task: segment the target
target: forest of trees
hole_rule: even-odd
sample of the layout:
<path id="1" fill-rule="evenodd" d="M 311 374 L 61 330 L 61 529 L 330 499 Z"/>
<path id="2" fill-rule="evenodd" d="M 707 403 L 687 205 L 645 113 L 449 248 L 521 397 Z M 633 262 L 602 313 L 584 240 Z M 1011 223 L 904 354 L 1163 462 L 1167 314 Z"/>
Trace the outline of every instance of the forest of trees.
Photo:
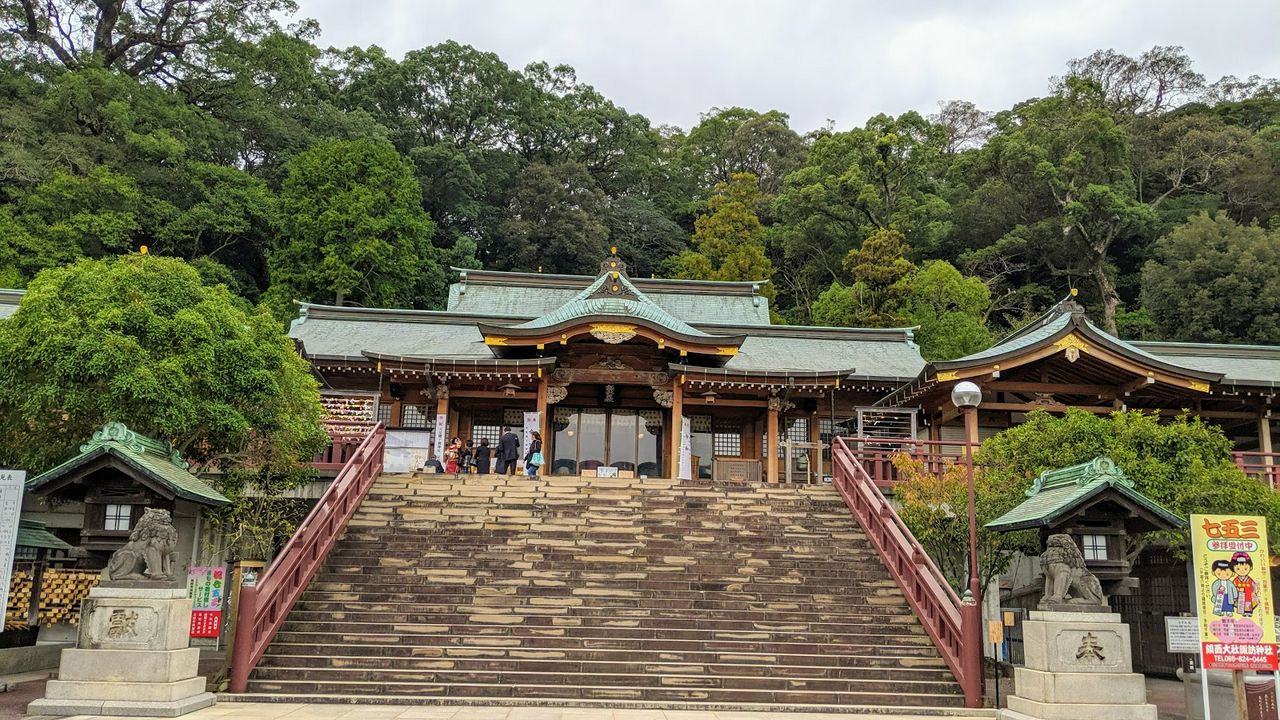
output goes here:
<path id="1" fill-rule="evenodd" d="M 454 266 L 593 274 L 610 244 L 620 247 L 634 275 L 766 280 L 777 322 L 850 326 L 913 326 L 930 360 L 970 353 L 1040 313 L 1075 286 L 1098 325 L 1126 338 L 1280 344 L 1280 83 L 1265 78 L 1206 80 L 1179 47 L 1156 47 L 1134 58 L 1107 49 L 1068 62 L 1040 96 L 1004 109 L 983 110 L 966 101 L 942 102 L 934 114 L 876 115 L 863 125 L 796 132 L 783 109 L 710 108 L 693 128 L 656 127 L 576 80 L 573 68 L 540 63 L 513 69 L 492 53 L 448 41 L 392 58 L 378 47 L 320 48 L 315 23 L 297 18 L 289 0 L 14 0 L 0 4 L 0 287 L 25 287 L 41 269 L 139 250 L 185 259 L 207 284 L 223 284 L 246 304 L 264 304 L 285 321 L 295 299 L 362 306 L 439 308 Z"/>

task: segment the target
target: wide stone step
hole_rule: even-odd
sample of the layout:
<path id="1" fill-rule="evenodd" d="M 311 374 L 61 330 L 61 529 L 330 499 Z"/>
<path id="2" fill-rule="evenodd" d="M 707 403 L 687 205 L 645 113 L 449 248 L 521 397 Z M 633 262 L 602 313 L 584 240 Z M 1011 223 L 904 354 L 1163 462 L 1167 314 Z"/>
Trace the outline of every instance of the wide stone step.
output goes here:
<path id="1" fill-rule="evenodd" d="M 531 701 L 587 705 L 784 708 L 875 707 L 954 708 L 962 703 L 959 687 L 855 520 L 829 486 L 724 485 L 703 481 L 422 475 L 380 477 L 251 677 L 251 693 L 267 698 L 402 698 L 413 703 Z"/>
<path id="2" fill-rule="evenodd" d="M 584 635 L 565 628 L 562 634 L 539 636 L 530 628 L 520 628 L 508 636 L 484 632 L 481 626 L 446 628 L 437 633 L 420 630 L 402 629 L 387 632 L 341 633 L 303 629 L 284 629 L 276 636 L 279 644 L 302 644 L 358 647 L 371 646 L 399 646 L 429 657 L 438 651 L 425 648 L 464 647 L 469 651 L 453 653 L 459 656 L 503 657 L 523 649 L 541 649 L 639 652 L 644 651 L 682 653 L 704 652 L 745 654 L 842 656 L 939 659 L 935 648 L 923 638 L 917 645 L 905 639 L 896 644 L 870 644 L 855 636 L 829 637 L 809 635 L 794 641 L 773 638 L 760 634 L 741 634 L 729 637 L 665 638 L 655 637 L 643 639 L 596 634 Z"/>
<path id="3" fill-rule="evenodd" d="M 946 693 L 839 692 L 796 690 L 776 690 L 588 685 L 461 684 L 362 681 L 268 680 L 252 679 L 249 688 L 250 692 L 271 694 L 398 696 L 402 697 L 493 698 L 497 697 L 602 700 L 640 700 L 662 702 L 742 703 L 761 703 L 777 705 L 885 705 L 907 707 L 961 706 L 964 697 Z"/>
<path id="4" fill-rule="evenodd" d="M 340 600 L 321 600 L 315 596 L 307 596 L 295 606 L 297 610 L 321 612 L 422 612 L 451 611 L 460 607 L 538 607 L 560 605 L 633 616 L 679 616 L 696 612 L 716 612 L 740 618 L 757 614 L 766 614 L 789 621 L 802 621 L 817 618 L 839 618 L 843 616 L 864 614 L 871 607 L 882 607 L 884 603 L 859 601 L 858 597 L 842 603 L 729 601 L 700 598 L 608 597 L 587 593 L 480 593 L 471 594 L 424 594 L 419 601 L 379 602 Z"/>
<path id="5" fill-rule="evenodd" d="M 954 683 L 909 679 L 836 679 L 820 677 L 780 677 L 757 674 L 749 676 L 667 671 L 645 672 L 627 673 L 594 673 L 588 676 L 593 684 L 638 688 L 702 688 L 707 689 L 841 692 L 913 693 L 954 694 Z M 580 684 L 584 678 L 576 674 L 559 672 L 439 670 L 386 667 L 379 669 L 267 666 L 256 676 L 259 682 L 283 681 L 324 683 L 332 681 L 386 683 L 528 685 L 566 686 Z"/>
<path id="6" fill-rule="evenodd" d="M 944 669 L 895 665 L 812 665 L 756 662 L 752 663 L 667 661 L 656 658 L 641 660 L 633 657 L 610 660 L 581 660 L 542 658 L 481 659 L 404 657 L 392 658 L 382 655 L 284 654 L 267 653 L 259 667 L 378 670 L 389 668 L 400 670 L 447 670 L 465 672 L 528 672 L 596 675 L 601 674 L 623 675 L 665 673 L 751 677 L 822 678 L 831 679 L 951 682 L 951 674 Z"/>
<path id="7" fill-rule="evenodd" d="M 490 624 L 538 626 L 636 627 L 668 630 L 699 629 L 711 632 L 730 631 L 767 631 L 839 634 L 849 630 L 883 634 L 895 624 L 914 625 L 914 617 L 908 613 L 887 617 L 869 614 L 835 622 L 794 622 L 699 615 L 682 617 L 621 617 L 616 613 L 577 614 L 573 607 L 555 606 L 516 608 L 476 606 L 451 613 L 430 613 L 402 614 L 400 618 L 374 613 L 350 613 L 341 617 L 331 613 L 299 611 L 296 618 L 291 614 L 289 622 L 307 622 L 313 624 L 368 627 L 419 624 L 443 625 L 460 624 Z"/>

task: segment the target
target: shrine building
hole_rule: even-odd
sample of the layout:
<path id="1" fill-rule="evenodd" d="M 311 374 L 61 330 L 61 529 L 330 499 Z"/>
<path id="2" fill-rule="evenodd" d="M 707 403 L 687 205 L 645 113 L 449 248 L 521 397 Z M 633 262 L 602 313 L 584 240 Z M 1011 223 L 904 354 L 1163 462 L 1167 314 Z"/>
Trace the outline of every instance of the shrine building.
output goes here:
<path id="1" fill-rule="evenodd" d="M 363 423 L 380 420 L 390 429 L 387 467 L 420 465 L 444 437 L 496 444 L 504 425 L 520 432 L 528 413 L 535 413 L 545 441 L 545 474 L 680 477 L 681 417 L 689 418 L 690 476 L 714 479 L 813 480 L 830 470 L 820 448 L 833 435 L 941 441 L 980 440 L 1019 422 L 1032 410 L 1078 408 L 1100 413 L 1139 408 L 1169 416 L 1190 411 L 1222 426 L 1241 449 L 1271 453 L 1271 420 L 1280 374 L 1280 348 L 1124 341 L 1097 329 L 1071 297 L 990 349 L 953 361 L 925 363 L 909 329 L 868 329 L 774 325 L 761 283 L 632 278 L 615 248 L 595 276 L 457 269 L 444 311 L 351 308 L 302 303 L 290 333 L 320 379 L 336 439 L 344 420 L 352 421 L 352 438 L 363 434 Z M 950 388 L 959 380 L 974 380 L 984 389 L 982 406 L 964 417 L 949 403 Z"/>
<path id="2" fill-rule="evenodd" d="M 595 277 L 459 269 L 444 311 L 362 309 L 303 304 L 290 332 L 322 382 L 331 414 L 367 418 L 372 413 L 394 431 L 388 444 L 419 442 L 437 430 L 437 417 L 446 420 L 443 436 L 496 444 L 503 425 L 520 431 L 526 412 L 540 412 L 547 474 L 617 473 L 623 476 L 676 477 L 681 436 L 674 418 L 689 417 L 694 477 L 781 480 L 786 476 L 784 439 L 798 444 L 791 454 L 792 474 L 817 475 L 820 454 L 799 444 L 817 445 L 831 435 L 834 419 L 847 417 L 917 376 L 925 366 L 909 330 L 802 327 L 772 324 L 762 283 L 631 278 L 615 250 Z M 764 460 L 766 442 L 778 450 Z"/>

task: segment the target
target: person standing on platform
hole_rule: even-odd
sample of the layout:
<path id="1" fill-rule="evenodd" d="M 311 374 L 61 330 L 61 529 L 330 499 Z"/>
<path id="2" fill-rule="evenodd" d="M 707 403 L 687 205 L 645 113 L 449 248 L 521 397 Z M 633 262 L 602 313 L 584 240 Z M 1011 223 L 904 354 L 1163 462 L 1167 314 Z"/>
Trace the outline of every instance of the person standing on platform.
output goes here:
<path id="1" fill-rule="evenodd" d="M 539 468 L 543 464 L 542 441 L 539 431 L 531 431 L 532 441 L 524 459 L 525 469 L 525 474 L 530 478 L 536 478 Z"/>
<path id="2" fill-rule="evenodd" d="M 479 445 L 474 449 L 474 463 L 478 474 L 485 475 L 490 474 L 490 464 L 492 449 L 489 444 L 488 438 L 482 438 Z"/>
<path id="3" fill-rule="evenodd" d="M 496 454 L 498 474 L 514 475 L 515 471 L 521 443 L 518 435 L 512 431 L 510 427 L 504 427 L 502 435 L 499 440 Z"/>
<path id="4" fill-rule="evenodd" d="M 462 448 L 462 442 L 460 438 L 455 436 L 448 445 L 445 452 L 445 468 L 447 473 L 455 474 L 459 472 L 459 461 Z"/>
<path id="5" fill-rule="evenodd" d="M 461 473 L 471 473 L 473 464 L 473 456 L 475 444 L 473 439 L 468 439 L 462 446 L 460 452 L 460 461 L 459 465 Z"/>

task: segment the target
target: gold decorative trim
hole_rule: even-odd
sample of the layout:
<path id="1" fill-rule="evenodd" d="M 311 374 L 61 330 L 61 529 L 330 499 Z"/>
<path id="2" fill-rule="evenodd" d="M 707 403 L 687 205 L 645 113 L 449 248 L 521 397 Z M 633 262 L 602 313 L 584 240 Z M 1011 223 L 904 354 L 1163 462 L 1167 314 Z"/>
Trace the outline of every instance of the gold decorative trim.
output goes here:
<path id="1" fill-rule="evenodd" d="M 593 323 L 589 326 L 591 331 L 611 332 L 622 333 L 629 332 L 634 333 L 636 329 L 634 325 L 615 323 Z"/>
<path id="2" fill-rule="evenodd" d="M 491 346 L 506 346 L 509 338 L 497 336 L 487 336 L 485 339 L 485 344 Z"/>
<path id="3" fill-rule="evenodd" d="M 1054 347 L 1065 350 L 1065 349 L 1074 348 L 1081 351 L 1089 352 L 1091 346 L 1075 333 L 1071 333 L 1055 342 Z"/>
<path id="4" fill-rule="evenodd" d="M 1188 385 L 1189 388 L 1196 391 L 1208 393 L 1210 390 L 1210 386 L 1208 382 L 1190 381 Z"/>
<path id="5" fill-rule="evenodd" d="M 958 379 L 958 371 L 940 371 L 936 373 L 935 379 L 939 382 L 943 382 L 952 381 Z"/>
<path id="6" fill-rule="evenodd" d="M 591 323 L 590 328 L 590 334 L 597 339 L 608 344 L 620 344 L 636 337 L 636 329 L 634 325 L 611 323 Z"/>
<path id="7" fill-rule="evenodd" d="M 736 356 L 738 352 L 738 348 L 731 346 L 724 347 L 717 347 L 717 354 L 725 356 Z"/>

